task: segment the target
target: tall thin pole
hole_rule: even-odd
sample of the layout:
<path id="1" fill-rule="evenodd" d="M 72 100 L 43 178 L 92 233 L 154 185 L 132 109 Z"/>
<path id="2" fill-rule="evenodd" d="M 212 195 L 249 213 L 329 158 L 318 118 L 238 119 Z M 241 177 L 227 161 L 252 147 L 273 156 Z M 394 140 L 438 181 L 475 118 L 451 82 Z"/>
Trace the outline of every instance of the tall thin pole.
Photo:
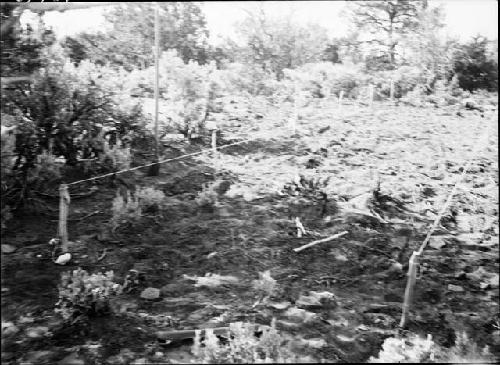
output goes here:
<path id="1" fill-rule="evenodd" d="M 159 4 L 155 2 L 154 32 L 154 44 L 155 52 L 154 50 L 155 62 L 155 82 L 154 89 L 155 107 L 154 124 L 155 146 L 155 161 L 157 162 L 160 160 L 159 155 L 159 141 L 158 130 L 159 108 L 159 61 L 160 39 L 159 11 Z M 159 176 L 159 163 L 151 166 L 150 175 L 155 176 Z"/>

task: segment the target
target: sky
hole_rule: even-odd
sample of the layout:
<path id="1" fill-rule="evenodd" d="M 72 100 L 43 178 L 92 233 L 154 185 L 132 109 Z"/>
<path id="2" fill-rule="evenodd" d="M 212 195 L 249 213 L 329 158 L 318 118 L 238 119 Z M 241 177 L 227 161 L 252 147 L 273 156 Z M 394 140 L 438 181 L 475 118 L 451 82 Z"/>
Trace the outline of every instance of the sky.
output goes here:
<path id="1" fill-rule="evenodd" d="M 345 34 L 348 28 L 348 23 L 340 14 L 341 9 L 345 6 L 346 1 L 267 1 L 263 2 L 255 1 L 208 1 L 202 3 L 211 37 L 211 42 L 216 44 L 222 39 L 219 35 L 232 37 L 235 33 L 233 25 L 244 18 L 246 9 L 252 8 L 258 3 L 264 3 L 265 10 L 277 15 L 293 11 L 293 18 L 302 23 L 317 23 L 327 28 L 331 36 L 341 36 Z M 498 32 L 498 2 L 494 0 L 430 0 L 429 4 L 440 4 L 444 7 L 446 16 L 445 21 L 446 26 L 445 32 L 464 41 L 477 34 L 483 35 L 496 40 Z M 103 28 L 105 23 L 102 13 L 103 7 L 73 10 L 62 13 L 58 12 L 48 12 L 45 16 L 46 23 L 52 26 L 59 38 L 82 31 L 91 31 Z"/>

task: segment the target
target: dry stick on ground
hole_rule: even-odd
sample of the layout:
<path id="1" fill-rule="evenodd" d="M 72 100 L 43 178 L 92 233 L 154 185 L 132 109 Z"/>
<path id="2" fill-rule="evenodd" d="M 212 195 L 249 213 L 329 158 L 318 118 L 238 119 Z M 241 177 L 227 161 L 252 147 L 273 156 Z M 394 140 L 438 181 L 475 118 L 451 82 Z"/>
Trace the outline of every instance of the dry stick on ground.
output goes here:
<path id="1" fill-rule="evenodd" d="M 293 249 L 295 252 L 299 252 L 305 249 L 318 244 L 321 243 L 327 242 L 345 235 L 348 234 L 348 231 L 343 231 L 332 236 L 322 239 L 314 241 L 300 247 Z"/>

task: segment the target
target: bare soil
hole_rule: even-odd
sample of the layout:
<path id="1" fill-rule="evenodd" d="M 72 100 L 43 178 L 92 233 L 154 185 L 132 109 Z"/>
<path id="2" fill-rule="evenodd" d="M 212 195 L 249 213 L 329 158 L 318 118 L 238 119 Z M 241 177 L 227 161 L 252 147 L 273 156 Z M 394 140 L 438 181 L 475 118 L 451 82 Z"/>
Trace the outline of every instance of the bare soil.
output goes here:
<path id="1" fill-rule="evenodd" d="M 325 339 L 325 347 L 297 347 L 297 351 L 311 359 L 333 362 L 363 362 L 378 353 L 385 338 L 408 330 L 425 336 L 430 333 L 439 345 L 453 346 L 456 331 L 466 331 L 479 346 L 489 345 L 496 357 L 500 356 L 498 271 L 499 267 L 498 204 L 498 143 L 497 116 L 464 111 L 458 116 L 454 107 L 435 109 L 376 103 L 373 108 L 346 103 L 340 110 L 335 101 L 318 99 L 301 108 L 296 134 L 292 134 L 288 125 L 291 105 L 272 106 L 262 102 L 234 103 L 217 118 L 222 121 L 219 145 L 249 138 L 253 141 L 221 150 L 217 156 L 206 154 L 162 165 L 159 177 L 149 177 L 143 169 L 121 175 L 127 186 L 152 186 L 166 193 L 169 208 L 160 212 L 146 212 L 140 222 L 111 231 L 108 224 L 118 183 L 105 180 L 73 186 L 69 230 L 73 258 L 65 267 L 52 263 L 50 242 L 57 230 L 57 197 L 39 196 L 44 206 L 15 220 L 1 241 L 17 248 L 15 252 L 2 254 L 2 322 L 13 322 L 18 329 L 2 340 L 2 362 L 14 364 L 19 362 L 54 363 L 74 354 L 81 363 L 129 363 L 136 359 L 190 362 L 189 341 L 162 345 L 156 337 L 157 330 L 223 327 L 236 320 L 269 324 L 274 317 L 281 332 L 293 339 Z M 91 272 L 113 270 L 120 283 L 132 268 L 144 274 L 142 286 L 115 299 L 115 315 L 93 319 L 86 325 L 65 327 L 53 312 L 61 272 L 79 267 Z M 474 160 L 451 205 L 422 257 L 409 324 L 406 330 L 398 329 L 410 255 L 418 249 L 468 159 Z M 313 321 L 294 322 L 276 303 L 288 302 L 291 307 L 310 291 L 334 293 L 335 303 L 309 310 L 317 315 Z M 375 210 L 384 221 L 345 211 L 346 203 L 377 188 L 377 173 L 381 180 Z M 199 207 L 195 200 L 205 184 L 226 179 L 231 184 L 213 207 Z M 251 283 L 266 269 L 278 283 L 278 291 L 268 302 L 253 306 L 260 296 Z M 235 276 L 239 283 L 211 288 L 197 287 L 186 276 L 203 276 L 208 273 Z M 319 179 L 327 197 L 293 182 L 300 173 L 304 180 Z M 347 235 L 296 253 L 292 249 L 345 230 Z M 197 150 L 201 147 L 185 144 L 165 149 L 165 158 Z M 161 299 L 154 301 L 140 299 L 140 291 L 148 286 L 161 289 Z M 299 217 L 308 233 L 298 238 L 294 217 Z M 36 336 L 32 334 L 34 327 L 47 327 L 48 333 Z M 94 187 L 99 188 L 87 197 L 77 198 Z M 159 315 L 170 317 L 168 323 L 159 323 Z M 478 143 L 482 145 L 476 155 L 471 155 Z M 58 195 L 56 186 L 49 194 Z M 489 137 L 480 139 L 486 129 Z"/>

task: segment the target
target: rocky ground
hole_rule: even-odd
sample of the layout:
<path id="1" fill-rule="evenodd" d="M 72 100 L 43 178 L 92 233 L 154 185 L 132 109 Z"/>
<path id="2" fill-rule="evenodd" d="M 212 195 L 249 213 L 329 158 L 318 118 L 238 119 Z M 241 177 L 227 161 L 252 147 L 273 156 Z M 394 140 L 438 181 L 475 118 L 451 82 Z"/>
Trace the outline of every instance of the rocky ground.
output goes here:
<path id="1" fill-rule="evenodd" d="M 16 221 L 2 239 L 2 362 L 14 364 L 24 362 L 78 364 L 107 363 L 192 362 L 189 339 L 165 341 L 160 331 L 221 327 L 237 321 L 268 324 L 273 320 L 303 361 L 364 362 L 378 353 L 385 338 L 407 331 L 431 337 L 446 348 L 454 344 L 456 331 L 465 331 L 480 347 L 488 345 L 497 358 L 500 354 L 499 310 L 498 153 L 497 115 L 492 111 L 457 111 L 456 107 L 417 107 L 377 103 L 372 108 L 348 102 L 340 108 L 334 100 L 317 99 L 300 108 L 295 134 L 291 129 L 292 105 L 273 106 L 258 100 L 233 99 L 217 117 L 220 128 L 219 145 L 249 139 L 253 141 L 224 149 L 216 156 L 207 154 L 164 164 L 159 177 L 149 177 L 141 169 L 122 177 L 128 186 L 150 186 L 167 194 L 167 208 L 159 212 L 146 212 L 138 223 L 111 231 L 108 224 L 117 187 L 107 180 L 71 187 L 72 200 L 69 220 L 72 260 L 63 267 L 52 263 L 50 241 L 57 229 L 57 186 L 52 193 L 56 198 L 44 197 L 44 214 L 28 214 Z M 113 299 L 114 315 L 92 319 L 84 325 L 66 326 L 54 312 L 61 273 L 79 267 L 91 272 L 113 270 L 119 283 L 134 268 L 144 278 L 136 289 Z M 419 247 L 467 161 L 472 159 L 471 167 L 457 191 L 450 210 L 444 216 L 423 255 L 409 322 L 405 330 L 398 329 L 410 255 Z M 266 297 L 255 283 L 267 271 L 276 282 L 274 291 Z M 165 149 L 166 158 L 194 151 L 200 147 L 183 143 Z M 295 253 L 294 248 L 347 230 L 347 234 Z M 198 197 L 211 183 L 217 195 L 207 205 L 200 205 Z M 306 231 L 297 237 L 296 217 Z M 143 292 L 147 287 L 160 290 Z"/>

